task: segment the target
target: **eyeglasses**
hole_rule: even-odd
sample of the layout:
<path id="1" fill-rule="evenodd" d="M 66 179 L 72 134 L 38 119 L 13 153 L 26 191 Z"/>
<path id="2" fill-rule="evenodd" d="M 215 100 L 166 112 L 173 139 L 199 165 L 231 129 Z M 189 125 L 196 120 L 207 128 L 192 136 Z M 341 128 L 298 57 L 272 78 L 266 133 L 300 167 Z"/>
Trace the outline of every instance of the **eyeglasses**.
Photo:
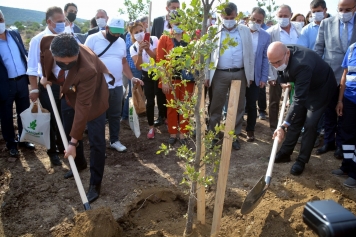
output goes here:
<path id="1" fill-rule="evenodd" d="M 137 21 L 133 21 L 129 23 L 129 26 L 131 26 L 135 25 L 139 23 L 141 23 L 141 21 L 139 20 L 135 20 Z"/>
<path id="2" fill-rule="evenodd" d="M 354 7 L 350 8 L 342 9 L 344 8 L 338 8 L 337 11 L 340 12 L 351 12 L 356 6 L 356 4 Z"/>
<path id="3" fill-rule="evenodd" d="M 269 64 L 273 66 L 276 65 L 280 65 L 283 60 L 284 60 L 286 56 L 286 51 L 282 59 L 276 62 L 269 62 Z"/>

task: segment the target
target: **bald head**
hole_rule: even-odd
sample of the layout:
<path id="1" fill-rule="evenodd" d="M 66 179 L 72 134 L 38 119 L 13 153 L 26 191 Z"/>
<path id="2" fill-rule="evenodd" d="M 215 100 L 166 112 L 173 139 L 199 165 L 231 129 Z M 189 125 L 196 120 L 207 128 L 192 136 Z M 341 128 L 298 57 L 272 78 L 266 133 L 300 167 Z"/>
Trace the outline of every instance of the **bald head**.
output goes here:
<path id="1" fill-rule="evenodd" d="M 287 64 L 285 59 L 287 58 L 286 55 L 287 55 L 289 59 L 289 52 L 288 48 L 281 42 L 277 41 L 270 44 L 267 51 L 267 56 L 269 61 L 272 66 L 276 68 L 285 63 Z"/>

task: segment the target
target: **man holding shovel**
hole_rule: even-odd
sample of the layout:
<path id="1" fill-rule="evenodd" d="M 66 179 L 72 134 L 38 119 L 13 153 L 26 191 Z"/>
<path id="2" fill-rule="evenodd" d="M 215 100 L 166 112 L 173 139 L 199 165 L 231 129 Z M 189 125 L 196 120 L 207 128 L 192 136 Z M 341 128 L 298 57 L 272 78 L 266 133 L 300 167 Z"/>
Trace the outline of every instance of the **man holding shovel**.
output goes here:
<path id="1" fill-rule="evenodd" d="M 318 122 L 326 107 L 331 99 L 331 93 L 336 85 L 336 80 L 333 71 L 327 63 L 312 50 L 296 45 L 285 45 L 278 41 L 270 44 L 267 52 L 267 56 L 270 63 L 278 72 L 279 83 L 295 82 L 295 89 L 294 100 L 290 107 L 284 122 L 275 130 L 273 138 L 277 138 L 280 142 L 287 136 L 280 149 L 279 154 L 275 161 L 276 163 L 285 162 L 289 162 L 301 130 L 304 124 L 305 137 L 302 141 L 300 151 L 296 161 L 289 172 L 294 175 L 299 175 L 303 172 L 305 165 L 309 160 L 317 134 L 317 128 Z"/>
<path id="2" fill-rule="evenodd" d="M 89 191 L 86 195 L 89 202 L 92 202 L 99 197 L 101 182 L 103 177 L 105 161 L 105 151 L 106 147 L 105 138 L 105 113 L 108 108 L 108 101 L 109 93 L 107 84 L 104 75 L 107 74 L 113 78 L 105 66 L 93 52 L 85 46 L 79 45 L 73 36 L 69 34 L 62 34 L 55 36 L 45 36 L 42 40 L 40 45 L 41 53 L 41 62 L 43 77 L 40 82 L 45 88 L 47 83 L 54 83 L 62 86 L 61 93 L 63 93 L 61 100 L 62 119 L 65 132 L 69 142 L 68 147 L 65 152 L 65 158 L 71 156 L 75 157 L 75 163 L 79 171 L 85 168 L 87 164 L 84 155 L 82 137 L 86 124 L 88 128 L 88 134 L 90 145 L 90 171 L 91 173 Z M 72 171 L 68 171 L 67 177 L 73 176 Z"/>

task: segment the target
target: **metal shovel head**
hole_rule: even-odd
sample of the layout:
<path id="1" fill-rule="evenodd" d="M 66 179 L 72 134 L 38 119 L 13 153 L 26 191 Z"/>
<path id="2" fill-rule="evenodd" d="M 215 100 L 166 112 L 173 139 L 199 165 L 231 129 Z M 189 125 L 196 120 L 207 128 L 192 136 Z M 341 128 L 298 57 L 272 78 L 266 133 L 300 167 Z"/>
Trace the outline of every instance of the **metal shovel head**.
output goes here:
<path id="1" fill-rule="evenodd" d="M 241 210 L 241 214 L 245 215 L 253 211 L 255 208 L 261 201 L 263 197 L 266 192 L 269 185 L 266 184 L 266 176 L 262 176 L 260 179 L 250 191 L 246 197 L 242 205 Z"/>

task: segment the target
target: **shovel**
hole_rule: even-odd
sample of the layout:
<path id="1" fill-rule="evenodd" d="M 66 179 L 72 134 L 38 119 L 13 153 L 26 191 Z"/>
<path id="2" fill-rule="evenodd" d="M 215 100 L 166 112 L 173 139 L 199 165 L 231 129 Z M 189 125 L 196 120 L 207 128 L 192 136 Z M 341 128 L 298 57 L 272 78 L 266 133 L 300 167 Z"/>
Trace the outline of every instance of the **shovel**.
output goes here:
<path id="1" fill-rule="evenodd" d="M 273 144 L 267 171 L 265 176 L 262 176 L 260 179 L 250 191 L 246 197 L 242 205 L 241 210 L 241 214 L 245 215 L 253 211 L 261 201 L 269 186 L 270 186 L 272 175 L 273 167 L 277 150 L 278 146 L 278 139 L 275 138 Z M 285 108 L 289 90 L 289 88 L 287 88 L 284 93 L 284 97 L 282 107 L 280 113 L 278 123 L 279 127 L 282 123 L 283 116 Z"/>
<path id="2" fill-rule="evenodd" d="M 77 168 L 75 164 L 74 159 L 71 155 L 68 158 L 71 169 L 80 195 L 85 210 L 90 210 L 91 208 L 87 198 L 80 178 L 78 172 Z M 68 141 L 64 131 L 63 127 L 58 111 L 50 85 L 48 83 L 46 86 L 50 100 L 53 110 L 57 124 L 63 143 L 65 149 L 69 148 L 68 147 Z"/>

